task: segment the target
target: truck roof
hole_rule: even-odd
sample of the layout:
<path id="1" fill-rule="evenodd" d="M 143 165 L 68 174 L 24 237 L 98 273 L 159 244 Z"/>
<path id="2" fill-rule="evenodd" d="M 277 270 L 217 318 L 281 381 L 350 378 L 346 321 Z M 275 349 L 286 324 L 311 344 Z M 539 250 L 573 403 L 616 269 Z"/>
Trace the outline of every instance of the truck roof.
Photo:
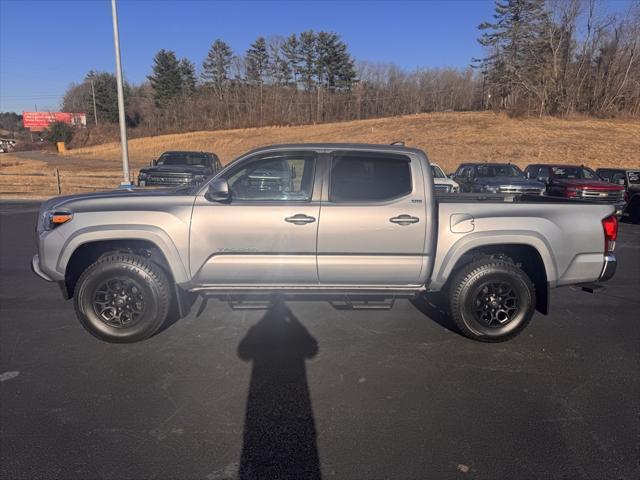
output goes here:
<path id="1" fill-rule="evenodd" d="M 377 144 L 353 143 L 294 143 L 290 144 L 279 144 L 260 147 L 252 150 L 243 156 L 263 152 L 267 152 L 273 150 L 324 150 L 332 151 L 341 150 L 354 150 L 377 151 L 382 152 L 415 153 L 421 155 L 426 155 L 425 152 L 419 149 L 399 145 Z"/>

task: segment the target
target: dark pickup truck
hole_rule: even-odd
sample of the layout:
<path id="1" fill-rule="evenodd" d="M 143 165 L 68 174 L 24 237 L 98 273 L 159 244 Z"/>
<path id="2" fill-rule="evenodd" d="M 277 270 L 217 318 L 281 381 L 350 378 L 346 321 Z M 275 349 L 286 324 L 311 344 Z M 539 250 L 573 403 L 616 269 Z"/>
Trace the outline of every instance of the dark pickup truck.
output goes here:
<path id="1" fill-rule="evenodd" d="M 606 182 L 619 185 L 624 187 L 626 191 L 625 199 L 627 203 L 622 216 L 628 217 L 633 223 L 640 223 L 640 169 L 598 168 L 596 172 L 600 178 Z"/>
<path id="2" fill-rule="evenodd" d="M 522 171 L 515 165 L 504 163 L 464 163 L 460 165 L 453 178 L 459 185 L 462 192 L 490 193 L 507 194 L 529 194 L 540 195 L 545 192 L 545 185 L 535 180 L 527 179 Z"/>
<path id="3" fill-rule="evenodd" d="M 588 200 L 615 204 L 617 214 L 621 215 L 625 205 L 624 187 L 605 182 L 591 169 L 585 166 L 548 164 L 533 164 L 526 167 L 525 172 L 530 179 L 535 179 L 546 184 L 546 195 L 575 199 Z"/>
<path id="4" fill-rule="evenodd" d="M 209 177 L 221 169 L 220 161 L 216 154 L 205 152 L 179 151 L 169 151 L 162 154 L 157 160 L 153 160 L 150 167 L 147 167 L 140 170 L 138 178 L 138 186 L 142 187 L 149 186 L 158 186 L 173 187 L 183 185 L 191 185 L 203 183 Z"/>

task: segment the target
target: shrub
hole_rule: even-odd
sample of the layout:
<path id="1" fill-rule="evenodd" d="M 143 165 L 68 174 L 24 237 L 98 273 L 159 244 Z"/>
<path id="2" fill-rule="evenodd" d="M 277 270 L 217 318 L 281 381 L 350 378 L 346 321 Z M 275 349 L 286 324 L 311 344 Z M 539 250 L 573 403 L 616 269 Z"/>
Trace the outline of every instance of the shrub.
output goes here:
<path id="1" fill-rule="evenodd" d="M 66 123 L 62 122 L 52 122 L 49 126 L 45 134 L 46 140 L 52 143 L 61 142 L 70 143 L 73 137 L 74 131 L 73 127 Z"/>

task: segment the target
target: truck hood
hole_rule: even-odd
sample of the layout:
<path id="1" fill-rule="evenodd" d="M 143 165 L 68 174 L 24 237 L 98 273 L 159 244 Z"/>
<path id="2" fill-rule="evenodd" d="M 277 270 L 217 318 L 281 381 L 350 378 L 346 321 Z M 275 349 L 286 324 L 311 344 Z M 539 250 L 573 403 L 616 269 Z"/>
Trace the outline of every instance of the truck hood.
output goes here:
<path id="1" fill-rule="evenodd" d="M 457 187 L 459 186 L 457 182 L 451 179 L 447 178 L 434 178 L 434 183 L 436 184 L 445 185 L 449 185 L 453 187 Z"/>
<path id="2" fill-rule="evenodd" d="M 535 180 L 532 180 L 520 177 L 480 177 L 476 180 L 478 184 L 489 185 L 493 186 L 510 185 L 518 186 L 526 188 L 545 188 L 544 184 Z"/>
<path id="3" fill-rule="evenodd" d="M 149 174 L 173 173 L 194 174 L 205 174 L 205 166 L 201 165 L 156 165 L 158 166 L 147 167 L 140 170 L 140 173 Z"/>
<path id="4" fill-rule="evenodd" d="M 623 186 L 618 185 L 602 181 L 585 179 L 570 179 L 554 178 L 552 183 L 558 184 L 563 186 L 581 188 L 588 188 L 596 190 L 613 190 L 615 191 L 624 190 Z"/>
<path id="5" fill-rule="evenodd" d="M 136 188 L 94 192 L 54 197 L 47 200 L 41 206 L 41 212 L 53 209 L 92 205 L 94 204 L 107 205 L 111 203 L 126 203 L 130 205 L 134 205 L 142 201 L 146 203 L 154 198 L 165 198 L 171 196 L 176 196 L 189 195 L 191 191 L 191 187 L 181 187 L 177 188 L 155 189 L 140 189 Z"/>

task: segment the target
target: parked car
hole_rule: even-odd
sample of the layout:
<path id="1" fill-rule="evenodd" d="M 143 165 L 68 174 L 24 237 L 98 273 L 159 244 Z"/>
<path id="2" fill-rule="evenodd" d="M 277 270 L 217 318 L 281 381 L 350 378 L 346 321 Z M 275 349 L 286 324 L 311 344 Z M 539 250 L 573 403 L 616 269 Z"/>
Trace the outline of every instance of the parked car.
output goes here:
<path id="1" fill-rule="evenodd" d="M 567 165 L 560 165 L 534 164 L 526 167 L 525 171 L 528 177 L 546 183 L 546 195 L 575 199 L 580 199 L 614 204 L 618 215 L 622 214 L 625 206 L 624 187 L 605 182 L 591 169 L 585 166 Z"/>
<path id="2" fill-rule="evenodd" d="M 530 180 L 526 178 L 524 173 L 516 165 L 504 163 L 464 163 L 459 166 L 454 178 L 460 185 L 461 191 L 466 192 L 491 193 L 512 194 L 529 194 L 540 195 L 544 193 L 545 188 L 544 184 L 535 180 Z"/>
<path id="3" fill-rule="evenodd" d="M 606 182 L 623 186 L 626 191 L 625 201 L 627 202 L 623 215 L 628 217 L 633 223 L 640 223 L 640 169 L 627 169 L 605 168 L 600 168 L 596 170 L 596 174 Z"/>
<path id="4" fill-rule="evenodd" d="M 447 176 L 439 165 L 431 162 L 431 167 L 434 184 L 436 192 L 453 193 L 459 192 L 459 184 L 455 181 Z"/>
<path id="5" fill-rule="evenodd" d="M 451 317 L 463 334 L 481 341 L 504 341 L 522 332 L 536 310 L 549 312 L 549 288 L 603 281 L 612 277 L 617 266 L 614 251 L 618 225 L 612 205 L 528 195 L 436 195 L 431 169 L 424 151 L 398 146 L 339 144 L 304 144 L 258 148 L 238 158 L 203 185 L 175 189 L 111 191 L 53 198 L 42 204 L 36 228 L 38 253 L 32 258 L 32 268 L 42 279 L 58 282 L 66 298 L 73 297 L 76 313 L 83 326 L 96 337 L 112 342 L 133 342 L 152 336 L 170 317 L 173 308 L 185 316 L 197 295 L 222 299 L 234 306 L 269 307 L 271 295 L 292 299 L 326 299 L 341 308 L 391 308 L 395 300 L 441 291 L 448 292 Z M 297 173 L 287 188 L 265 188 L 261 181 L 254 182 L 255 172 L 274 171 L 277 164 Z"/>
<path id="6" fill-rule="evenodd" d="M 141 169 L 138 176 L 138 186 L 172 186 L 198 184 L 203 182 L 221 168 L 221 164 L 216 154 L 204 152 L 180 151 L 169 151 L 164 153 L 157 159 L 151 162 L 151 166 Z"/>

